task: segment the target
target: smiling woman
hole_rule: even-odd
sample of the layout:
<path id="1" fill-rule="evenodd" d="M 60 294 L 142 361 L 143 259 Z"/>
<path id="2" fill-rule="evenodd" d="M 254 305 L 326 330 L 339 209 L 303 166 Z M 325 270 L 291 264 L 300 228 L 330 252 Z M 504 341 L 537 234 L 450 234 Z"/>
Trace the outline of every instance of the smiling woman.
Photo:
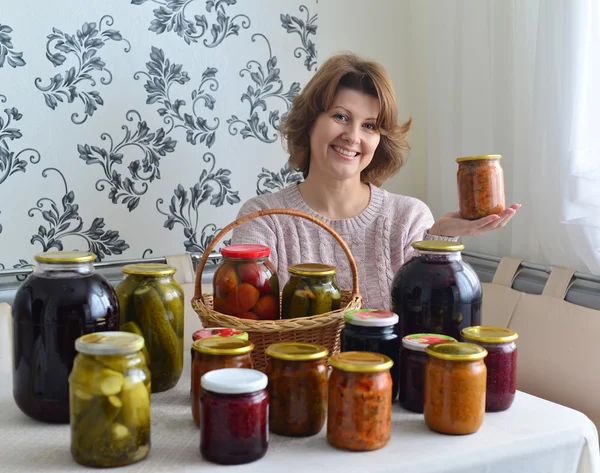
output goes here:
<path id="1" fill-rule="evenodd" d="M 258 196 L 245 203 L 237 217 L 267 208 L 289 208 L 304 211 L 322 220 L 338 232 L 349 245 L 357 263 L 364 307 L 390 309 L 390 286 L 396 271 L 413 256 L 412 242 L 422 240 L 455 240 L 458 236 L 478 234 L 505 225 L 519 207 L 515 205 L 500 214 L 472 221 L 462 220 L 454 211 L 435 222 L 430 210 L 423 202 L 411 197 L 392 194 L 379 187 L 402 167 L 409 147 L 406 138 L 411 121 L 400 124 L 392 82 L 382 66 L 352 54 L 341 54 L 328 59 L 293 102 L 289 112 L 282 122 L 280 131 L 287 144 L 290 167 L 303 173 L 304 180 L 277 193 Z M 260 219 L 256 219 L 234 229 L 233 243 L 260 243 L 272 248 L 271 259 L 277 268 L 282 286 L 287 282 L 287 267 L 291 264 L 308 262 L 329 264 L 337 267 L 337 282 L 341 289 L 351 288 L 351 274 L 347 261 L 335 242 L 310 223 L 284 215 L 273 215 Z"/>

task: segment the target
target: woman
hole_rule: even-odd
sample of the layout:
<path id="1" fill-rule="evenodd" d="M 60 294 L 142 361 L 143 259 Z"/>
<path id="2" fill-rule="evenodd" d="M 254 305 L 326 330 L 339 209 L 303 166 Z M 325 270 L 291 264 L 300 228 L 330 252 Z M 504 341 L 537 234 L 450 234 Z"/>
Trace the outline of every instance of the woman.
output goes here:
<path id="1" fill-rule="evenodd" d="M 501 213 L 473 221 L 462 220 L 456 210 L 435 221 L 428 207 L 418 199 L 390 193 L 378 187 L 401 168 L 409 147 L 405 139 L 410 127 L 410 120 L 400 125 L 392 82 L 383 68 L 377 63 L 364 60 L 352 54 L 342 54 L 327 60 L 295 99 L 280 128 L 288 147 L 290 167 L 302 172 L 304 181 L 275 193 L 255 197 L 246 202 L 239 211 L 238 217 L 263 209 L 286 208 L 301 210 L 319 218 L 336 230 L 348 244 L 357 263 L 363 307 L 390 309 L 390 288 L 395 272 L 413 256 L 412 242 L 422 240 L 456 240 L 459 236 L 476 235 L 505 226 L 520 206 L 515 204 Z M 351 275 L 348 262 L 342 249 L 323 229 L 306 220 L 296 217 L 273 215 L 252 220 L 233 230 L 233 243 L 260 243 L 272 248 L 271 260 L 277 268 L 282 285 L 288 280 L 287 265 L 303 262 L 321 262 L 338 267 L 336 279 L 342 289 L 351 289 Z"/>

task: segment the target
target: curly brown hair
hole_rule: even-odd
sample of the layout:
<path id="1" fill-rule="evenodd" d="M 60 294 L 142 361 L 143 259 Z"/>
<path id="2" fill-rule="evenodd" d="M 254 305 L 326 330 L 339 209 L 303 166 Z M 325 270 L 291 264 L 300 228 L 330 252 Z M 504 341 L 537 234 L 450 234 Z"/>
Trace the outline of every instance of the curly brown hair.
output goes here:
<path id="1" fill-rule="evenodd" d="M 383 67 L 376 62 L 363 59 L 355 54 L 347 53 L 331 57 L 322 65 L 300 93 L 293 101 L 291 109 L 282 120 L 280 132 L 287 145 L 290 167 L 303 173 L 307 177 L 310 164 L 310 141 L 309 134 L 319 114 L 327 111 L 332 105 L 336 92 L 341 88 L 348 88 L 365 93 L 377 98 L 380 104 L 380 112 L 377 118 L 376 126 L 381 135 L 381 139 L 371 162 L 361 173 L 361 181 L 380 186 L 400 169 L 404 163 L 409 147 L 406 137 L 411 125 L 411 119 L 404 123 L 399 123 L 396 100 L 392 82 Z"/>

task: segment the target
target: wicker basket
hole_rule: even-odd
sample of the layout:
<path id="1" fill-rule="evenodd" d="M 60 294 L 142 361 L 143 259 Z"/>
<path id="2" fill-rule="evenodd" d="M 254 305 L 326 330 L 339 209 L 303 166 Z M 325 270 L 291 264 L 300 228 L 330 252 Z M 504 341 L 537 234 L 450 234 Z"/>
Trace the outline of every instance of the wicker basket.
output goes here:
<path id="1" fill-rule="evenodd" d="M 198 265 L 195 286 L 195 293 L 192 304 L 204 327 L 227 327 L 246 331 L 255 347 L 253 351 L 253 361 L 256 369 L 265 371 L 267 362 L 266 348 L 271 344 L 284 341 L 297 341 L 321 344 L 328 348 L 330 355 L 340 352 L 340 335 L 344 325 L 344 312 L 351 309 L 360 309 L 362 301 L 359 292 L 359 284 L 356 263 L 348 246 L 336 231 L 319 219 L 300 211 L 288 209 L 268 209 L 246 215 L 238 219 L 221 230 L 213 239 L 206 249 Z M 221 239 L 233 228 L 253 219 L 274 214 L 289 215 L 306 219 L 320 226 L 332 235 L 343 249 L 350 264 L 352 275 L 352 290 L 342 290 L 341 309 L 310 317 L 270 321 L 254 321 L 224 314 L 213 310 L 212 294 L 202 294 L 201 283 L 203 271 L 209 255 Z"/>

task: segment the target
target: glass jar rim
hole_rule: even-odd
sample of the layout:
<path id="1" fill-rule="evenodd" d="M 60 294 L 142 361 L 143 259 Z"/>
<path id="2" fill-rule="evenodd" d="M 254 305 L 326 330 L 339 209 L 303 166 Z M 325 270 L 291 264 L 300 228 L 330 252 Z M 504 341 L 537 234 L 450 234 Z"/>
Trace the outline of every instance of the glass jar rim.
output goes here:
<path id="1" fill-rule="evenodd" d="M 373 373 L 389 370 L 393 366 L 394 362 L 388 357 L 382 354 L 371 352 L 348 351 L 339 353 L 332 356 L 329 360 L 330 365 L 340 370 L 350 372 Z"/>
<path id="2" fill-rule="evenodd" d="M 76 339 L 75 344 L 75 349 L 80 353 L 91 355 L 127 355 L 139 352 L 145 346 L 145 341 L 143 337 L 133 333 L 121 331 L 109 331 L 107 332 L 99 332 L 86 334 Z"/>
<path id="3" fill-rule="evenodd" d="M 300 276 L 314 276 L 312 277 L 321 276 L 325 276 L 334 275 L 337 273 L 337 269 L 335 266 L 319 263 L 298 263 L 300 264 L 289 265 L 288 270 L 289 274 Z"/>
<path id="4" fill-rule="evenodd" d="M 122 273 L 129 275 L 163 276 L 171 275 L 176 272 L 176 268 L 167 264 L 163 263 L 137 263 L 125 265 L 122 269 Z"/>
<path id="5" fill-rule="evenodd" d="M 449 361 L 474 361 L 483 360 L 488 353 L 486 349 L 477 344 L 461 342 L 454 343 L 436 343 L 426 347 L 425 352 L 432 357 Z"/>
<path id="6" fill-rule="evenodd" d="M 518 333 L 508 328 L 491 326 L 472 326 L 464 329 L 460 332 L 463 338 L 473 341 L 485 343 L 507 343 L 512 342 L 518 339 Z"/>
<path id="7" fill-rule="evenodd" d="M 226 258 L 249 259 L 264 257 L 269 256 L 271 252 L 270 248 L 266 246 L 257 244 L 235 244 L 221 248 L 221 255 Z"/>
<path id="8" fill-rule="evenodd" d="M 356 326 L 375 327 L 388 327 L 397 324 L 399 320 L 399 316 L 391 311 L 375 309 L 357 309 L 346 311 L 344 314 L 345 323 Z"/>
<path id="9" fill-rule="evenodd" d="M 422 241 L 416 241 L 411 244 L 412 247 L 418 250 L 425 251 L 448 252 L 458 252 L 464 250 L 465 247 L 464 244 L 455 241 L 437 240 L 424 240 Z"/>
<path id="10" fill-rule="evenodd" d="M 248 394 L 263 390 L 267 387 L 268 379 L 265 374 L 257 370 L 245 368 L 223 368 L 207 372 L 203 375 L 200 382 L 203 389 L 220 394 Z"/>
<path id="11" fill-rule="evenodd" d="M 201 353 L 213 355 L 240 355 L 250 353 L 254 348 L 254 344 L 248 340 L 242 338 L 226 337 L 209 337 L 194 341 L 192 345 L 193 349 Z"/>
<path id="12" fill-rule="evenodd" d="M 289 361 L 302 361 L 317 360 L 325 358 L 328 355 L 329 351 L 326 347 L 316 344 L 299 342 L 282 342 L 269 345 L 266 350 L 266 354 L 274 358 Z"/>
<path id="13" fill-rule="evenodd" d="M 492 154 L 488 155 L 482 155 L 466 156 L 457 158 L 456 161 L 457 163 L 468 161 L 489 160 L 497 160 L 502 159 L 502 155 L 495 155 Z"/>
<path id="14" fill-rule="evenodd" d="M 40 263 L 51 263 L 55 264 L 70 263 L 79 263 L 92 262 L 96 260 L 97 256 L 93 252 L 73 251 L 50 251 L 36 254 L 33 259 Z"/>
<path id="15" fill-rule="evenodd" d="M 446 335 L 429 333 L 419 333 L 415 334 L 411 334 L 402 338 L 402 346 L 407 349 L 412 351 L 425 352 L 427 346 L 437 343 L 454 343 L 458 341 L 454 338 Z"/>

